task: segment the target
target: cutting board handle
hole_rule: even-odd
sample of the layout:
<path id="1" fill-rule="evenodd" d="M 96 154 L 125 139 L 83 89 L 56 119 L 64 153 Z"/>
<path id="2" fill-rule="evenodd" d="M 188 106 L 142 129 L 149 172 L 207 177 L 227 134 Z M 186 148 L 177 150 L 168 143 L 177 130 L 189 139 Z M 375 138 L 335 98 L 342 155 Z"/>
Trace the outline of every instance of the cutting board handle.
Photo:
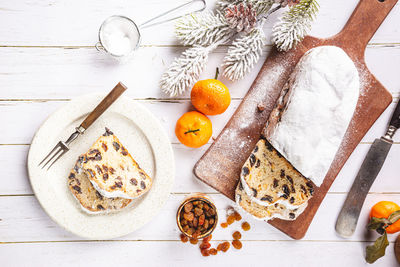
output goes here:
<path id="1" fill-rule="evenodd" d="M 356 51 L 363 57 L 365 49 L 368 43 L 382 23 L 387 16 L 399 0 L 360 0 L 356 8 L 341 32 L 334 37 L 334 39 L 340 39 L 346 41 L 350 46 L 350 47 Z"/>

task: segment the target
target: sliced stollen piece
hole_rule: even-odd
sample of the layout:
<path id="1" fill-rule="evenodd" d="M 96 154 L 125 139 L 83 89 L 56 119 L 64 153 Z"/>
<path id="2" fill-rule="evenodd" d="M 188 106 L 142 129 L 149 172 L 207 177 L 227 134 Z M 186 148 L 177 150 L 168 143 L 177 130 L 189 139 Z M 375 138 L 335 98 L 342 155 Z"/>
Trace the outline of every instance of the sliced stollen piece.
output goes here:
<path id="1" fill-rule="evenodd" d="M 277 204 L 281 204 L 290 209 L 295 209 L 305 204 L 312 195 L 314 190 L 312 182 L 301 174 L 276 150 L 272 147 L 266 139 L 261 138 L 257 143 L 254 149 L 242 168 L 240 176 L 240 180 L 245 191 L 252 201 L 263 206 L 271 206 Z"/>
<path id="2" fill-rule="evenodd" d="M 321 46 L 309 50 L 299 61 L 284 88 L 277 104 L 271 114 L 264 134 L 268 141 L 302 174 L 313 181 L 316 186 L 321 185 L 339 148 L 356 108 L 358 100 L 360 84 L 358 72 L 353 62 L 342 49 L 334 46 Z"/>
<path id="3" fill-rule="evenodd" d="M 246 193 L 240 181 L 239 182 L 235 192 L 235 201 L 239 208 L 253 216 L 255 219 L 267 221 L 272 219 L 277 218 L 285 220 L 294 220 L 304 211 L 307 206 L 307 201 L 298 207 L 293 209 L 289 209 L 284 205 L 277 203 L 271 206 L 263 206 L 251 201 L 251 199 Z"/>
<path id="4" fill-rule="evenodd" d="M 83 172 L 78 173 L 79 169 L 77 165 L 71 170 L 71 171 L 68 177 L 68 184 L 69 188 L 73 195 L 79 202 L 83 210 L 89 213 L 105 213 L 113 211 L 117 211 L 122 209 L 132 202 L 132 200 L 123 198 L 107 198 L 102 196 L 93 186 L 87 177 Z"/>
<path id="5" fill-rule="evenodd" d="M 137 198 L 145 193 L 151 188 L 152 180 L 139 166 L 115 135 L 107 128 L 106 131 L 92 146 L 87 153 L 80 157 L 79 162 L 79 167 L 84 172 L 97 191 L 105 197 L 119 197 L 131 199 Z"/>

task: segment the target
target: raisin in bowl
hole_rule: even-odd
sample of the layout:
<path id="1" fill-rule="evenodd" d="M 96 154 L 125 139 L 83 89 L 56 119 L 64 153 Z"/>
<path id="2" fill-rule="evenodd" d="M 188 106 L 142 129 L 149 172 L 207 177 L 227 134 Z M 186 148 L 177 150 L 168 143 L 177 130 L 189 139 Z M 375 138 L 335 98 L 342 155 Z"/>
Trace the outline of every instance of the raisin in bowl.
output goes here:
<path id="1" fill-rule="evenodd" d="M 217 225 L 218 221 L 218 216 L 216 207 L 212 201 L 207 195 L 200 193 L 196 193 L 190 195 L 184 199 L 178 209 L 176 218 L 178 227 L 181 232 L 187 236 L 191 238 L 201 239 L 208 236 L 213 232 Z"/>

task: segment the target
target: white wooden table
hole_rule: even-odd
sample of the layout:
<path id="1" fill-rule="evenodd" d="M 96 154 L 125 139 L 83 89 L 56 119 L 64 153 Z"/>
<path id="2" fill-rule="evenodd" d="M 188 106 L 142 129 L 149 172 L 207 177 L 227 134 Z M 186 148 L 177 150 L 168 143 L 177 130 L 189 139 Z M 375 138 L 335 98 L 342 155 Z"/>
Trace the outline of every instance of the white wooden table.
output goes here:
<path id="1" fill-rule="evenodd" d="M 382 135 L 400 92 L 400 4 L 397 5 L 373 38 L 366 51 L 366 60 L 370 69 L 394 96 L 394 102 L 375 124 L 362 141 L 339 175 L 316 215 L 305 238 L 295 242 L 269 225 L 249 219 L 253 229 L 243 234 L 243 249 L 239 251 L 232 249 L 227 253 L 203 259 L 197 247 L 179 242 L 179 233 L 175 223 L 176 207 L 186 194 L 197 191 L 209 193 L 215 200 L 220 211 L 232 204 L 226 198 L 194 178 L 192 174 L 192 166 L 210 145 L 197 149 L 190 149 L 180 144 L 174 134 L 175 121 L 186 111 L 191 109 L 188 94 L 172 100 L 161 93 L 158 84 L 161 73 L 184 49 L 174 37 L 172 23 L 144 30 L 142 46 L 132 61 L 123 65 L 116 63 L 94 49 L 98 28 L 107 16 L 115 14 L 127 15 L 141 22 L 186 0 L 85 0 L 58 1 L 54 0 L 2 0 L 0 4 L 0 165 L 1 175 L 0 198 L 0 266 L 7 266 L 184 266 L 211 265 L 226 266 L 352 266 L 367 265 L 364 260 L 365 246 L 375 239 L 376 235 L 367 235 L 365 229 L 369 209 L 376 202 L 382 200 L 392 200 L 400 203 L 399 161 L 400 149 L 400 133 L 395 139 L 395 143 L 382 170 L 366 200 L 356 232 L 352 238 L 345 240 L 335 235 L 334 226 L 337 215 L 361 163 L 372 141 Z M 125 94 L 139 101 L 157 116 L 169 134 L 176 160 L 176 178 L 173 191 L 163 211 L 143 228 L 127 236 L 113 240 L 87 241 L 71 234 L 54 223 L 42 209 L 33 194 L 29 183 L 26 168 L 26 157 L 33 134 L 48 115 L 74 97 L 91 92 L 107 92 L 120 79 L 130 88 Z M 320 0 L 321 10 L 312 32 L 316 36 L 328 37 L 339 31 L 357 4 L 358 0 Z M 240 82 L 232 83 L 224 80 L 230 89 L 233 100 L 231 105 L 225 114 L 211 118 L 214 130 L 213 137 L 217 136 L 242 99 L 255 77 L 270 48 L 270 44 L 265 47 L 264 56 L 253 72 Z M 210 61 L 202 78 L 212 77 L 217 66 L 221 63 L 227 47 L 220 47 L 210 57 Z M 375 266 L 396 266 L 392 244 L 397 235 L 391 235 L 387 255 L 376 262 Z M 213 235 L 215 240 L 230 240 L 232 231 L 240 226 L 236 223 L 227 229 L 218 228 Z M 266 33 L 270 31 L 275 14 L 265 28 Z M 209 7 L 214 7 L 214 0 L 207 0 Z"/>

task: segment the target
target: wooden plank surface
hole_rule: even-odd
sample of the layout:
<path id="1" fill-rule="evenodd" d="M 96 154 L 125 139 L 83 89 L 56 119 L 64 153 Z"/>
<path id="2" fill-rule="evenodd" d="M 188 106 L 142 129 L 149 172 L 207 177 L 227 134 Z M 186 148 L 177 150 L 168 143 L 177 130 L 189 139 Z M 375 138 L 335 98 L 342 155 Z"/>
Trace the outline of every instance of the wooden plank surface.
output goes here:
<path id="1" fill-rule="evenodd" d="M 194 150 L 180 145 L 172 132 L 177 118 L 184 112 L 192 108 L 187 94 L 174 101 L 161 93 L 158 85 L 159 77 L 171 61 L 183 51 L 173 35 L 173 27 L 171 23 L 144 30 L 142 47 L 131 62 L 121 65 L 108 59 L 94 49 L 99 25 L 104 18 L 113 14 L 128 14 L 140 22 L 186 0 L 83 1 L 27 0 L 15 1 L 5 0 L 0 3 L 0 118 L 0 168 L 4 182 L 0 188 L 0 256 L 3 266 L 58 266 L 83 265 L 82 258 L 89 259 L 85 264 L 91 266 L 123 266 L 127 265 L 150 266 L 170 265 L 175 266 L 202 266 L 211 264 L 221 266 L 259 266 L 259 258 L 268 254 L 268 264 L 283 266 L 345 266 L 364 266 L 363 253 L 365 247 L 374 236 L 366 236 L 364 229 L 366 216 L 371 205 L 380 200 L 392 200 L 400 203 L 400 185 L 397 181 L 400 136 L 395 137 L 396 142 L 383 169 L 372 188 L 362 212 L 363 220 L 350 240 L 341 239 L 334 233 L 334 224 L 341 205 L 372 140 L 383 133 L 394 104 L 384 114 L 371 129 L 342 170 L 318 212 L 304 241 L 292 241 L 272 227 L 250 219 L 252 230 L 244 234 L 244 247 L 242 251 L 232 251 L 214 258 L 203 259 L 196 248 L 178 242 L 178 231 L 174 224 L 174 211 L 180 200 L 189 192 L 210 192 L 221 212 L 231 203 L 213 190 L 196 180 L 192 174 L 192 167 L 209 145 Z M 171 139 L 176 160 L 176 180 L 172 194 L 164 209 L 151 223 L 140 230 L 118 240 L 108 241 L 84 242 L 57 226 L 44 212 L 32 194 L 25 167 L 26 155 L 34 132 L 48 115 L 70 99 L 85 93 L 108 91 L 117 80 L 122 80 L 130 88 L 127 95 L 138 100 L 159 118 Z M 371 41 L 366 52 L 366 64 L 377 77 L 393 94 L 397 102 L 400 95 L 400 79 L 398 73 L 400 58 L 400 4 L 397 5 Z M 328 1 L 320 0 L 321 11 L 312 33 L 324 38 L 339 31 L 356 5 L 357 1 L 340 0 Z M 227 82 L 234 99 L 230 108 L 224 115 L 211 117 L 216 137 L 234 111 L 254 79 L 271 46 L 264 47 L 264 54 L 254 71 L 242 81 L 235 83 Z M 221 47 L 212 53 L 202 78 L 212 77 L 227 48 Z M 396 235 L 391 235 L 387 256 L 377 262 L 374 266 L 395 266 L 392 243 Z M 226 230 L 218 229 L 214 238 L 221 240 L 229 239 L 235 226 Z M 107 250 L 113 251 L 113 258 L 98 257 Z M 266 23 L 264 30 L 269 34 L 273 21 Z M 216 0 L 208 0 L 207 4 L 212 7 Z M 287 260 L 288 250 L 292 256 Z"/>

